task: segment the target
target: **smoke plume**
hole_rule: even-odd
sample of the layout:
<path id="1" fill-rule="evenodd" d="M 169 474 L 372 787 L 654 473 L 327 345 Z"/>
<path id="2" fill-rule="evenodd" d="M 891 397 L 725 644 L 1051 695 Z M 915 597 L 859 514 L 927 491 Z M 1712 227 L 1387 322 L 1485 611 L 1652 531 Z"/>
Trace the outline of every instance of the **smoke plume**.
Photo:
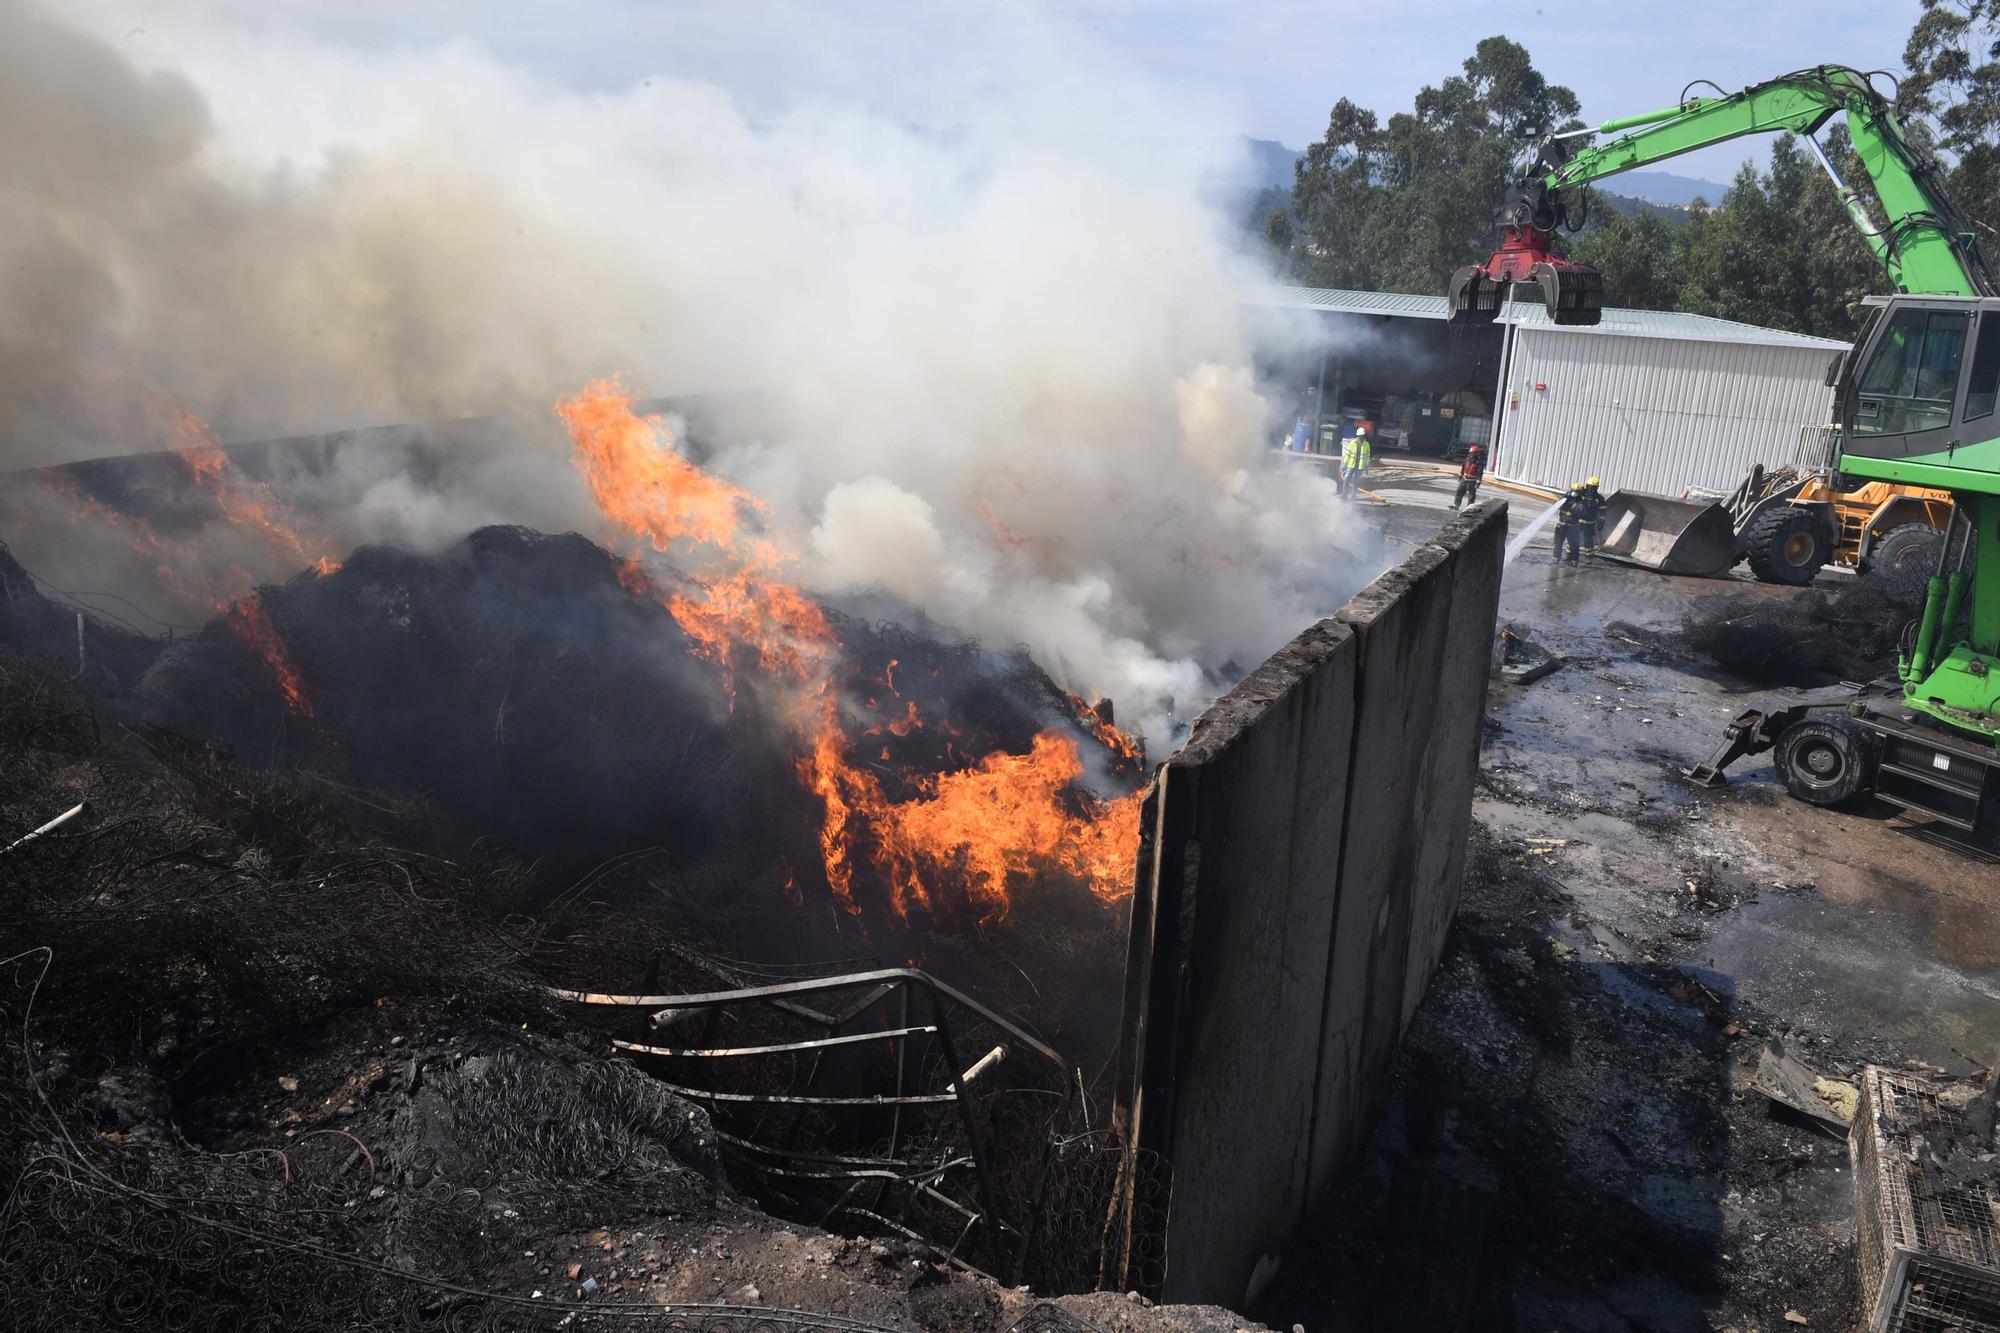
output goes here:
<path id="1" fill-rule="evenodd" d="M 897 99 L 818 83 L 815 96 L 760 96 L 677 70 L 591 89 L 465 40 L 342 41 L 273 6 L 97 4 L 89 12 L 0 0 L 0 223 L 0 467 L 11 469 L 166 446 L 173 413 L 190 409 L 231 442 L 389 422 L 496 416 L 504 421 L 436 476 L 357 452 L 279 488 L 332 518 L 333 537 L 436 549 L 486 521 L 595 531 L 549 404 L 590 377 L 621 371 L 649 395 L 742 390 L 710 410 L 702 461 L 760 496 L 799 538 L 805 584 L 830 597 L 885 592 L 997 647 L 1024 643 L 1067 685 L 1158 724 L 1168 700 L 1182 713 L 1367 580 L 1387 557 L 1316 476 L 1268 454 L 1282 423 L 1260 393 L 1240 296 L 1261 277 L 1203 196 L 1235 163 L 1217 111 L 1174 101 L 1064 18 L 1032 9 L 940 20 L 961 63 L 922 73 L 904 59 L 879 64 Z M 730 71 L 767 47 L 770 67 L 869 69 L 875 43 L 806 7 L 789 35 L 701 10 L 689 40 Z"/>

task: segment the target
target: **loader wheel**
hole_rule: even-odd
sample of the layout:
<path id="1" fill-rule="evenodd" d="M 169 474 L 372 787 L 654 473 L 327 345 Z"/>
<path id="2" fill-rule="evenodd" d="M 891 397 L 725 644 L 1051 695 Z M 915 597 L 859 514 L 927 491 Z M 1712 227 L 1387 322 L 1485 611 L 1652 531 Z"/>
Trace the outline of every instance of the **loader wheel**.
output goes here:
<path id="1" fill-rule="evenodd" d="M 1943 533 L 1928 523 L 1912 522 L 1893 527 L 1874 544 L 1868 562 L 1868 576 L 1890 592 L 1920 591 L 1937 570 L 1944 539 Z"/>
<path id="2" fill-rule="evenodd" d="M 1791 586 L 1810 584 L 1830 556 L 1828 533 L 1819 515 L 1810 510 L 1787 505 L 1770 509 L 1757 517 L 1743 540 L 1751 568 L 1760 581 Z"/>
<path id="3" fill-rule="evenodd" d="M 1815 716 L 1794 724 L 1781 735 L 1776 745 L 1775 766 L 1793 797 L 1818 806 L 1836 806 L 1851 799 L 1865 789 L 1872 789 L 1874 761 L 1864 732 L 1847 717 L 1835 714 Z"/>

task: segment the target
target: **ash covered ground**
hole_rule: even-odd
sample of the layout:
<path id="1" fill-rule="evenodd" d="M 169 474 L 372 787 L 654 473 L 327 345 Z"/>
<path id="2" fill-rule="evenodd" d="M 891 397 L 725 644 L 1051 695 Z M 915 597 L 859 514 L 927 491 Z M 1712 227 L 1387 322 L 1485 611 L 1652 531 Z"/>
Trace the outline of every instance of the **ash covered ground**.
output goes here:
<path id="1" fill-rule="evenodd" d="M 921 1245 L 837 1237 L 768 1217 L 729 1185 L 708 1114 L 620 1059 L 546 995 L 542 957 L 557 934 L 568 967 L 595 949 L 614 967 L 618 950 L 578 920 L 507 911 L 535 893 L 532 869 L 505 855 L 451 861 L 413 849 L 435 835 L 419 809 L 356 818 L 356 803 L 299 778 L 244 770 L 209 747 L 147 726 L 107 730 L 64 671 L 10 652 L 0 661 L 0 814 L 9 829 L 34 820 L 51 802 L 90 801 L 91 823 L 13 850 L 0 928 L 14 955 L 0 969 L 0 1008 L 7 1020 L 0 1162 L 11 1203 L 0 1238 L 12 1275 L 0 1297 L 8 1328 L 66 1327 L 101 1307 L 138 1326 L 246 1327 L 271 1317 L 287 1328 L 428 1326 L 422 1320 L 523 1318 L 533 1302 L 581 1302 L 610 1315 L 659 1302 L 719 1302 L 756 1309 L 802 1308 L 891 1328 L 1003 1328 L 1022 1315 L 1029 1299 L 951 1270 Z M 1112 1311 L 1130 1328 L 1229 1327 L 1199 1310 L 1158 1313 L 1128 1303 Z M 616 935 L 626 945 L 647 926 L 626 921 Z"/>
<path id="2" fill-rule="evenodd" d="M 1886 585 L 1876 580 L 1846 578 L 1829 586 L 1811 586 L 1781 601 L 1759 596 L 1726 596 L 1689 611 L 1676 631 L 1662 638 L 1663 647 L 1712 663 L 1719 670 L 1754 684 L 1782 688 L 1812 688 L 1847 681 L 1862 683 L 1893 674 L 1905 627 L 1922 612 L 1924 587 Z"/>

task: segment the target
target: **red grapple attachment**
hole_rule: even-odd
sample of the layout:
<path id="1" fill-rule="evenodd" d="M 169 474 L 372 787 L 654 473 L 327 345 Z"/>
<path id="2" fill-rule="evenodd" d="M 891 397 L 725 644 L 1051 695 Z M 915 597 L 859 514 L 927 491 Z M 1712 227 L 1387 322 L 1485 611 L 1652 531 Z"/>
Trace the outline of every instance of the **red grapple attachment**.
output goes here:
<path id="1" fill-rule="evenodd" d="M 1449 310 L 1446 322 L 1458 324 L 1484 324 L 1492 322 L 1497 316 L 1502 296 L 1502 286 L 1487 276 L 1487 265 L 1468 265 L 1452 276 L 1448 292 Z"/>
<path id="2" fill-rule="evenodd" d="M 1601 273 L 1592 267 L 1557 258 L 1535 265 L 1531 271 L 1533 281 L 1541 288 L 1545 305 L 1555 324 L 1589 326 L 1601 322 L 1603 283 Z"/>
<path id="3" fill-rule="evenodd" d="M 1597 325 L 1601 317 L 1603 284 L 1601 274 L 1593 268 L 1563 259 L 1550 249 L 1543 233 L 1531 228 L 1508 227 L 1503 246 L 1483 265 L 1466 266 L 1453 276 L 1448 293 L 1449 304 L 1448 323 L 1490 323 L 1497 315 L 1502 301 L 1514 285 L 1532 283 L 1540 289 L 1545 307 L 1555 325 Z"/>

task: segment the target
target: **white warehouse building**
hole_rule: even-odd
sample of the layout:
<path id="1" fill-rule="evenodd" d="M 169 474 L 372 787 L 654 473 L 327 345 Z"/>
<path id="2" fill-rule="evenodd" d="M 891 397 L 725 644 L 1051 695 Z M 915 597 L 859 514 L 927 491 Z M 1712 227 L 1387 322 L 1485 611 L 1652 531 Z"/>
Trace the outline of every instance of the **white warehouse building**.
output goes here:
<path id="1" fill-rule="evenodd" d="M 1556 327 L 1538 301 L 1514 301 L 1489 327 L 1448 325 L 1445 297 L 1278 287 L 1254 292 L 1244 303 L 1267 328 L 1266 345 L 1287 348 L 1262 367 L 1268 390 L 1297 403 L 1304 436 L 1326 448 L 1360 418 L 1377 422 L 1378 453 L 1453 456 L 1470 442 L 1490 442 L 1489 471 L 1496 476 L 1557 489 L 1596 474 L 1606 490 L 1626 488 L 1676 495 L 1692 487 L 1727 492 L 1752 463 L 1783 464 L 1800 454 L 1804 433 L 1829 424 L 1833 390 L 1826 384 L 1829 367 L 1848 344 L 1709 317 L 1668 312 L 1606 309 L 1598 326 Z"/>

